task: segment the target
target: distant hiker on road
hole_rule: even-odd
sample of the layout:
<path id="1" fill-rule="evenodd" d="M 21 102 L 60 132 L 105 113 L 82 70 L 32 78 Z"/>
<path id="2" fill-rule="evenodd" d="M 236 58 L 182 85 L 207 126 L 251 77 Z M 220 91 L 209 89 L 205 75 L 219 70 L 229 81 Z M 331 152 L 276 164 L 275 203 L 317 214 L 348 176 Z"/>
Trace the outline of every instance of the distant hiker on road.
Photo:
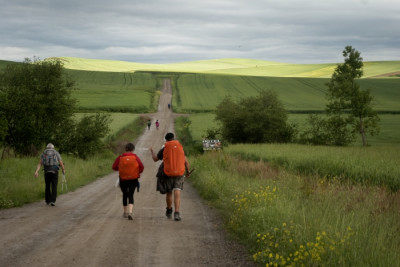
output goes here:
<path id="1" fill-rule="evenodd" d="M 45 190 L 45 200 L 47 205 L 55 206 L 57 196 L 58 174 L 59 167 L 61 166 L 63 174 L 65 172 L 65 168 L 60 155 L 54 148 L 53 144 L 49 143 L 43 153 L 41 154 L 39 163 L 35 172 L 34 176 L 37 177 L 40 169 L 43 164 L 44 168 Z"/>
<path id="2" fill-rule="evenodd" d="M 148 129 L 149 130 L 150 130 L 151 122 L 150 118 L 147 123 Z"/>
<path id="3" fill-rule="evenodd" d="M 171 104 L 169 102 L 168 104 L 168 109 L 172 108 L 171 107 Z"/>
<path id="4" fill-rule="evenodd" d="M 183 189 L 184 179 L 186 170 L 186 177 L 190 177 L 189 169 L 190 167 L 186 157 L 182 146 L 178 140 L 174 140 L 174 133 L 167 133 L 165 137 L 166 141 L 165 145 L 156 155 L 151 147 L 150 149 L 152 158 L 155 162 L 159 160 L 163 160 L 164 168 L 164 173 L 166 177 L 166 200 L 167 206 L 166 211 L 166 215 L 168 218 L 172 218 L 173 209 L 172 206 L 172 194 L 174 197 L 174 203 L 175 209 L 174 216 L 174 220 L 179 221 L 181 220 L 179 209 L 180 209 L 180 194 Z"/>
<path id="5" fill-rule="evenodd" d="M 123 217 L 133 221 L 133 215 L 134 193 L 135 189 L 139 187 L 139 183 L 140 173 L 143 173 L 144 167 L 140 159 L 134 152 L 135 147 L 132 143 L 128 143 L 125 147 L 126 152 L 116 158 L 112 166 L 112 170 L 119 171 L 119 181 L 121 190 L 123 194 L 122 196 L 123 212 Z"/>
<path id="6" fill-rule="evenodd" d="M 155 124 L 156 126 L 157 131 L 159 128 L 159 121 L 157 120 Z"/>

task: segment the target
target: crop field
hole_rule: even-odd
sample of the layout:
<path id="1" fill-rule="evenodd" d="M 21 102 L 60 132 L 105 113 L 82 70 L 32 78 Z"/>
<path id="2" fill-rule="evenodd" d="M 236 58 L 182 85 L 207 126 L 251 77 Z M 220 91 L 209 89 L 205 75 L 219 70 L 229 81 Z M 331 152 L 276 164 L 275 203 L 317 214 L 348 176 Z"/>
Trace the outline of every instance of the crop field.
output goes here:
<path id="1" fill-rule="evenodd" d="M 174 100 L 180 99 L 178 105 L 179 111 L 191 111 L 198 112 L 206 110 L 213 110 L 221 102 L 223 98 L 229 95 L 235 100 L 246 97 L 258 95 L 261 90 L 274 90 L 285 105 L 288 110 L 320 110 L 324 108 L 325 89 L 324 85 L 328 80 L 324 79 L 294 78 L 260 77 L 243 76 L 221 75 L 193 74 L 184 74 L 179 77 L 176 92 L 174 96 Z"/>
<path id="2" fill-rule="evenodd" d="M 260 90 L 275 90 L 288 110 L 297 112 L 305 111 L 309 112 L 324 110 L 326 103 L 325 93 L 327 89 L 327 84 L 336 64 L 290 64 L 255 60 L 233 59 L 210 60 L 159 65 L 155 64 L 144 64 L 116 61 L 64 58 L 67 70 L 69 67 L 73 78 L 78 82 L 79 91 L 74 92 L 82 109 L 107 108 L 112 111 L 118 111 L 131 110 L 131 112 L 149 112 L 154 101 L 152 93 L 157 89 L 162 71 L 164 78 L 175 76 L 174 99 L 174 111 L 179 112 L 201 112 L 213 110 L 222 99 L 228 95 L 237 100 L 243 97 L 257 95 Z M 370 89 L 375 98 L 376 110 L 388 112 L 400 112 L 400 78 L 364 78 L 358 81 L 363 89 Z M 399 71 L 400 67 L 400 61 L 389 61 L 387 62 L 365 62 L 365 77 L 371 77 Z"/>
<path id="3" fill-rule="evenodd" d="M 154 98 L 157 85 L 157 80 L 151 73 L 124 73 L 110 72 L 88 71 L 76 71 L 68 70 L 68 73 L 76 83 L 77 90 L 73 90 L 73 95 L 78 101 L 79 108 L 85 110 L 99 110 L 114 111 L 146 112 L 154 111 L 155 107 Z"/>
<path id="4" fill-rule="evenodd" d="M 280 77 L 302 77 L 325 78 L 330 78 L 337 63 L 321 64 L 296 64 L 266 61 L 262 60 L 244 59 L 231 58 L 210 60 L 206 60 L 187 62 L 164 64 L 149 64 L 121 61 L 75 58 L 66 57 L 62 57 L 64 64 L 67 69 L 115 72 L 151 71 L 174 72 L 208 73 L 242 75 Z M 400 61 L 383 61 L 381 62 L 364 62 L 364 78 L 371 77 L 394 72 L 400 71 Z"/>
<path id="5" fill-rule="evenodd" d="M 243 59 L 224 59 L 165 64 L 146 64 L 118 61 L 72 58 L 60 58 L 64 63 L 69 75 L 77 82 L 76 86 L 79 90 L 73 91 L 73 96 L 78 98 L 80 110 L 105 110 L 113 112 L 133 112 L 138 113 L 153 112 L 156 106 L 154 94 L 160 84 L 160 79 L 174 77 L 174 112 L 203 112 L 212 111 L 223 98 L 228 95 L 237 100 L 243 97 L 257 95 L 260 90 L 274 90 L 288 110 L 298 112 L 310 112 L 324 110 L 326 103 L 325 93 L 327 88 L 326 84 L 334 69 L 337 64 L 293 64 Z M 375 98 L 375 110 L 389 112 L 400 112 L 400 79 L 397 75 L 390 78 L 367 78 L 400 71 L 400 61 L 389 61 L 385 62 L 364 62 L 364 78 L 358 81 L 363 89 L 370 89 Z M 0 61 L 0 69 L 11 62 Z"/>
<path id="6" fill-rule="evenodd" d="M 327 102 L 326 97 L 327 83 L 330 79 L 266 77 L 239 76 L 225 75 L 189 74 L 181 74 L 178 79 L 174 97 L 175 107 L 180 112 L 200 112 L 213 110 L 224 97 L 229 95 L 235 100 L 245 97 L 257 95 L 262 90 L 274 90 L 287 109 L 291 111 L 319 111 L 324 110 Z M 375 99 L 375 109 L 381 111 L 400 111 L 400 79 L 390 78 L 382 78 L 378 79 L 364 79 L 358 80 L 362 89 L 370 89 Z"/>

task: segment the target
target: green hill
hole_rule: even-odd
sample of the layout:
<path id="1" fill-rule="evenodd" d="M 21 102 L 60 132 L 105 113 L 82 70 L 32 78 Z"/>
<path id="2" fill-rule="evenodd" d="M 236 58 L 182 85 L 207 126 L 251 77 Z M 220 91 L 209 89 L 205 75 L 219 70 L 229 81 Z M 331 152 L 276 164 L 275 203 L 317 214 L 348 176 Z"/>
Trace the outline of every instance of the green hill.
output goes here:
<path id="1" fill-rule="evenodd" d="M 168 72 L 181 72 L 202 73 L 223 74 L 278 77 L 298 77 L 321 78 L 330 78 L 337 64 L 338 63 L 326 64 L 296 64 L 273 62 L 260 60 L 244 59 L 223 59 L 207 60 L 166 64 L 149 64 L 120 61 L 63 57 L 59 58 L 64 62 L 66 68 L 78 70 L 117 72 L 153 71 Z M 364 78 L 374 77 L 391 73 L 400 72 L 400 61 L 381 61 L 379 62 L 364 62 Z"/>

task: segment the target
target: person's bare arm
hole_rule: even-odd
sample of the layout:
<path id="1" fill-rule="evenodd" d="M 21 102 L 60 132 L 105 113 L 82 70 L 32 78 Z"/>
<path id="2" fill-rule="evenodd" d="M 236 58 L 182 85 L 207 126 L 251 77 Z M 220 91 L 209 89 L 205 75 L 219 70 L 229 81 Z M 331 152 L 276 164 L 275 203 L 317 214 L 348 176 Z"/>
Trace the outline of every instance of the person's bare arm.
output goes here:
<path id="1" fill-rule="evenodd" d="M 42 165 L 41 161 L 40 160 L 37 166 L 37 168 L 34 174 L 35 177 L 38 177 L 38 173 Z"/>
<path id="2" fill-rule="evenodd" d="M 156 162 L 159 160 L 157 156 L 154 152 L 152 147 L 151 146 L 150 150 L 153 161 Z"/>
<path id="3" fill-rule="evenodd" d="M 185 163 L 186 177 L 189 177 L 190 175 L 190 165 L 185 155 Z"/>

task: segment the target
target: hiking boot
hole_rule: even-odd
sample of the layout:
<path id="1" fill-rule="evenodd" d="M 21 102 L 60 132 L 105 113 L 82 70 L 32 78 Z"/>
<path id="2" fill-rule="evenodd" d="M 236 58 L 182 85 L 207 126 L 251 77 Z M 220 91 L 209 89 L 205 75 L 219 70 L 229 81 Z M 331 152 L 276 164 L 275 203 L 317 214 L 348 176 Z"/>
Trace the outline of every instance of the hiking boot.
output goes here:
<path id="1" fill-rule="evenodd" d="M 132 213 L 129 213 L 128 216 L 128 220 L 133 220 Z"/>
<path id="2" fill-rule="evenodd" d="M 173 210 L 172 208 L 166 208 L 166 215 L 170 220 L 172 218 L 172 214 Z"/>
<path id="3" fill-rule="evenodd" d="M 176 221 L 180 221 L 181 219 L 179 212 L 175 212 L 174 215 L 174 220 Z"/>
<path id="4" fill-rule="evenodd" d="M 55 203 L 54 202 L 50 202 L 51 207 L 52 206 L 55 206 Z"/>

